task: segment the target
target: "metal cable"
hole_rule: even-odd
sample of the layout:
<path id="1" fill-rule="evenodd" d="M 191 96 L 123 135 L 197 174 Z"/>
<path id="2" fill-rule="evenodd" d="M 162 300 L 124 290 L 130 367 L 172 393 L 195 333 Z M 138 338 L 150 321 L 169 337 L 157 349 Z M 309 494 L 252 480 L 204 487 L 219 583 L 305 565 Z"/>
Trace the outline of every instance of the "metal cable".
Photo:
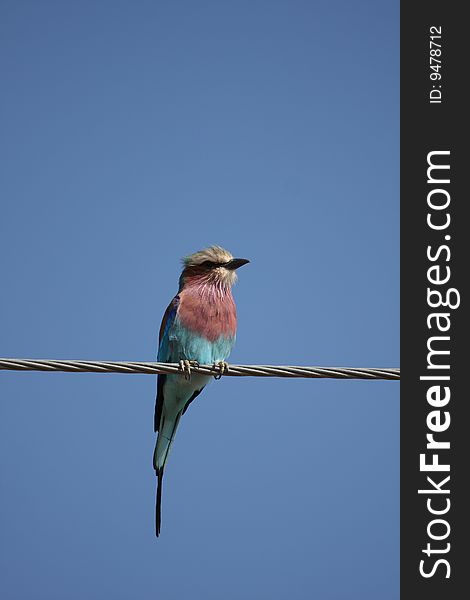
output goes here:
<path id="1" fill-rule="evenodd" d="M 0 358 L 0 370 L 29 371 L 46 371 L 110 373 L 148 374 L 167 374 L 182 373 L 179 364 L 172 363 L 112 361 L 56 360 L 47 360 Z M 302 366 L 244 365 L 230 364 L 228 372 L 224 373 L 224 376 L 290 377 L 299 378 L 363 379 L 374 380 L 400 380 L 400 368 L 354 368 Z M 191 372 L 214 376 L 218 375 L 218 369 L 213 365 L 200 365 L 196 367 L 191 367 Z"/>

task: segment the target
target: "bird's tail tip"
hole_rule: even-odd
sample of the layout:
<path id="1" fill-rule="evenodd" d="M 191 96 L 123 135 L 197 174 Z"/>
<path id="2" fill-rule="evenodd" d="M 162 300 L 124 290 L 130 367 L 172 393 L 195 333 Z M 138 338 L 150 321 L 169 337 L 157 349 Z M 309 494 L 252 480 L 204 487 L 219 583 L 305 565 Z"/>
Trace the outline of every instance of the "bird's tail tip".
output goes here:
<path id="1" fill-rule="evenodd" d="M 157 484 L 156 507 L 156 522 L 155 520 L 156 530 L 155 528 L 156 537 L 159 537 L 161 529 L 161 508 L 162 490 L 163 472 L 163 468 L 161 468 L 156 470 L 157 480 Z"/>

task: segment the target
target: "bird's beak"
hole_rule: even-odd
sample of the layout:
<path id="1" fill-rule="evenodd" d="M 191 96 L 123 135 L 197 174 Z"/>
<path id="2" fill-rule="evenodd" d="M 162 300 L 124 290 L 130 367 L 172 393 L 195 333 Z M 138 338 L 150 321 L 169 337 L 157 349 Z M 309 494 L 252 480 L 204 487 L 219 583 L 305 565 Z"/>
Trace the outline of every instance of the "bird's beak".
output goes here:
<path id="1" fill-rule="evenodd" d="M 244 265 L 250 262 L 248 259 L 236 258 L 234 258 L 228 262 L 224 265 L 227 269 L 231 270 L 235 270 Z"/>

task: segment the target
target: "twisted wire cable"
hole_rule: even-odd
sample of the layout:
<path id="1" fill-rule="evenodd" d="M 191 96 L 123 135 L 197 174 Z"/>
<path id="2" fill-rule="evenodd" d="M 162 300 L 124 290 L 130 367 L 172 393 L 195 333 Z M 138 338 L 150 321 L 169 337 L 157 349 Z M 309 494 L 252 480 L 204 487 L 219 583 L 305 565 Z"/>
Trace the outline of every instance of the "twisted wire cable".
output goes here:
<path id="1" fill-rule="evenodd" d="M 147 374 L 183 374 L 178 363 L 110 361 L 66 360 L 47 360 L 12 358 L 0 358 L 0 370 L 25 371 L 45 371 L 108 373 Z M 305 366 L 243 365 L 229 364 L 229 370 L 224 373 L 223 377 L 230 376 L 241 377 L 245 376 L 297 378 L 363 379 L 372 380 L 400 380 L 400 368 L 356 368 L 334 367 Z M 218 368 L 213 365 L 191 366 L 191 372 L 214 376 L 219 374 Z"/>

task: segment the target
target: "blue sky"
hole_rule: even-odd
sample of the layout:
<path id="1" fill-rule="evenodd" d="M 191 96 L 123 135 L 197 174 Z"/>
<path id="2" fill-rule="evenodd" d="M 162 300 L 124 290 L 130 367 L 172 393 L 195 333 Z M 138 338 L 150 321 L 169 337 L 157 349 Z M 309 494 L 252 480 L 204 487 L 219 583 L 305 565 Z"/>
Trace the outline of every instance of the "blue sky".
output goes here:
<path id="1" fill-rule="evenodd" d="M 394 1 L 237 1 L 43 2 L 3 0 L 0 5 L 1 138 L 0 145 L 1 192 L 0 249 L 3 257 L 0 332 L 0 355 L 37 358 L 154 360 L 160 317 L 177 288 L 181 257 L 215 242 L 250 260 L 234 292 L 239 312 L 238 340 L 231 362 L 339 366 L 399 366 L 399 70 L 399 4 Z M 154 537 L 153 411 L 156 379 L 152 376 L 0 372 L 0 459 L 1 479 L 0 594 L 4 599 L 200 598 L 206 600 L 397 599 L 399 570 L 399 385 L 395 382 L 227 379 L 212 383 L 185 414 L 166 470 L 161 538 Z"/>

